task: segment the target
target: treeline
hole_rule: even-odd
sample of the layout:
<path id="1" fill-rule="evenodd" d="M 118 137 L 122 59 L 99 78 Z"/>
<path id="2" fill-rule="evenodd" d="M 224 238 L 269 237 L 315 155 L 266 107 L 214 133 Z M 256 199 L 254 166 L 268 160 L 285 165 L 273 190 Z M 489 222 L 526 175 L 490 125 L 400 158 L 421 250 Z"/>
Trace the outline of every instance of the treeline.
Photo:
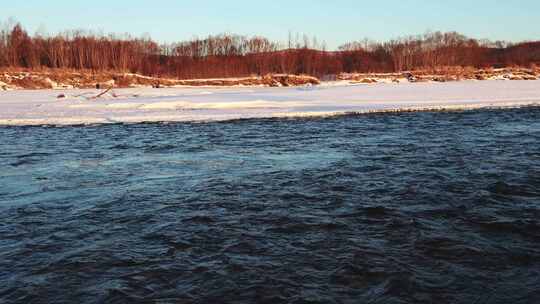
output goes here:
<path id="1" fill-rule="evenodd" d="M 529 67 L 536 64 L 540 65 L 540 41 L 513 44 L 502 42 L 479 41 L 454 32 L 445 33 L 437 32 L 402 38 L 386 42 L 363 41 L 348 43 L 339 47 L 337 51 L 327 51 L 324 45 L 305 36 L 292 38 L 285 44 L 273 42 L 263 37 L 248 37 L 226 34 L 165 45 L 160 45 L 148 38 L 133 38 L 129 36 L 101 35 L 79 31 L 73 31 L 51 36 L 38 34 L 30 36 L 19 23 L 0 29 L 0 67 L 6 67 L 36 69 L 40 68 L 83 69 L 98 71 L 106 70 L 123 71 L 154 76 L 168 76 L 183 79 L 194 78 L 235 77 L 273 73 L 306 74 L 317 76 L 333 75 L 344 72 L 396 72 L 420 69 L 436 69 L 456 66 L 481 68 L 514 66 Z"/>

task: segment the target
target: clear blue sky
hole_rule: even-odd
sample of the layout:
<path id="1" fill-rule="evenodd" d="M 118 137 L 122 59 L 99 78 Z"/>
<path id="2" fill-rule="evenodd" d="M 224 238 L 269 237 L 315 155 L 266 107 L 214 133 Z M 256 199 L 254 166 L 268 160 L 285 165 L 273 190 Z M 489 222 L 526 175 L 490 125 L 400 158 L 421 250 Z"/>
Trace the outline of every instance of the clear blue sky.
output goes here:
<path id="1" fill-rule="evenodd" d="M 428 30 L 457 31 L 472 37 L 514 41 L 527 40 L 540 40 L 540 0 L 334 0 L 274 0 L 270 1 L 246 0 L 187 0 L 181 1 L 159 0 L 150 1 L 136 0 L 85 0 L 3 0 L 0 10 L 0 18 L 2 22 L 12 17 L 21 22 L 29 32 L 33 33 L 40 27 L 53 34 L 67 29 L 80 29 L 101 30 L 105 32 L 123 33 L 127 32 L 136 36 L 146 33 L 159 42 L 170 42 L 227 32 L 249 35 L 262 35 L 274 40 L 286 41 L 289 31 L 315 35 L 320 41 L 325 40 L 330 50 L 345 42 L 365 38 L 384 40 L 410 34 L 421 34 Z"/>

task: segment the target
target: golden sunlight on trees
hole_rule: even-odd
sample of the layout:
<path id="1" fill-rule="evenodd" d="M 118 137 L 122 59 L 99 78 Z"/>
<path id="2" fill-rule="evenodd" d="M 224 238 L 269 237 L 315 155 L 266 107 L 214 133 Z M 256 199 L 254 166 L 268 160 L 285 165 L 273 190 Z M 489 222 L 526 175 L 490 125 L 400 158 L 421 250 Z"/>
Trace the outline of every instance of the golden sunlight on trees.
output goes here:
<path id="1" fill-rule="evenodd" d="M 319 43 L 316 38 L 291 34 L 285 46 L 262 37 L 248 37 L 230 34 L 224 34 L 164 45 L 159 45 L 148 38 L 135 38 L 128 36 L 106 35 L 80 31 L 72 31 L 52 36 L 41 35 L 30 36 L 19 23 L 9 22 L 0 28 L 0 67 L 36 69 L 41 68 L 83 69 L 97 71 L 105 70 L 131 72 L 155 76 L 169 76 L 183 79 L 194 78 L 229 77 L 260 75 L 271 73 L 308 74 L 320 77 L 345 72 L 395 72 L 456 66 L 477 68 L 515 66 L 529 67 L 540 64 L 540 42 L 526 42 L 513 45 L 503 42 L 478 41 L 454 32 L 445 33 L 435 32 L 417 36 L 404 37 L 381 43 L 365 39 L 361 41 L 347 43 L 339 47 L 337 51 L 327 51 L 324 43 Z"/>

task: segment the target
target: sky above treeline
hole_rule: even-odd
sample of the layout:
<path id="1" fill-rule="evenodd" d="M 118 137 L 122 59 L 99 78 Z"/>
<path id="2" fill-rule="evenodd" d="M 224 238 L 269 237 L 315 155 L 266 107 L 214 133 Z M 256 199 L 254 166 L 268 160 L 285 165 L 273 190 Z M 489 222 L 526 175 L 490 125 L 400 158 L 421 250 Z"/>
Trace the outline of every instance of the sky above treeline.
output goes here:
<path id="1" fill-rule="evenodd" d="M 420 34 L 430 31 L 457 31 L 473 38 L 511 41 L 540 40 L 540 0 L 381 0 L 377 1 L 347 0 L 275 0 L 271 1 L 245 0 L 186 0 L 182 1 L 162 0 L 158 1 L 138 0 L 123 1 L 99 0 L 84 1 L 72 0 L 45 1 L 41 0 L 5 0 L 0 11 L 0 21 L 5 22 L 11 17 L 20 22 L 31 33 L 38 31 L 53 34 L 66 30 L 81 29 L 107 33 L 128 33 L 134 36 L 148 35 L 159 42 L 173 42 L 227 32 L 244 35 L 260 35 L 276 41 L 286 42 L 290 32 L 304 34 L 317 37 L 318 41 L 324 41 L 329 49 L 334 49 L 343 43 L 366 38 L 378 41 L 383 41 L 402 36 Z"/>

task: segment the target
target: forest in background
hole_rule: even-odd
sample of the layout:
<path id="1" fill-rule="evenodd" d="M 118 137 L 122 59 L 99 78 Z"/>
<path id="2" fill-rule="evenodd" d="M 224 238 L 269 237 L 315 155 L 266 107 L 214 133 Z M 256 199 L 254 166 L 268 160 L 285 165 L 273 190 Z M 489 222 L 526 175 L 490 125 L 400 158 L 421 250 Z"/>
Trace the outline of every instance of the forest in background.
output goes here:
<path id="1" fill-rule="evenodd" d="M 7 23 L 0 30 L 0 68 L 40 69 L 44 68 L 101 71 L 116 71 L 136 73 L 151 76 L 185 79 L 226 77 L 239 77 L 274 73 L 295 74 L 305 74 L 320 77 L 342 73 L 374 73 L 422 70 L 435 70 L 445 67 L 499 68 L 504 67 L 532 67 L 540 65 L 540 40 L 516 43 L 472 39 L 455 32 L 431 32 L 421 35 L 404 37 L 384 42 L 364 40 L 344 44 L 334 51 L 328 51 L 323 43 L 304 35 L 290 35 L 286 43 L 275 42 L 263 37 L 249 37 L 231 34 L 223 34 L 169 44 L 159 44 L 149 38 L 135 38 L 128 35 L 99 34 L 78 30 L 54 35 L 40 34 L 29 35 L 20 23 Z"/>

